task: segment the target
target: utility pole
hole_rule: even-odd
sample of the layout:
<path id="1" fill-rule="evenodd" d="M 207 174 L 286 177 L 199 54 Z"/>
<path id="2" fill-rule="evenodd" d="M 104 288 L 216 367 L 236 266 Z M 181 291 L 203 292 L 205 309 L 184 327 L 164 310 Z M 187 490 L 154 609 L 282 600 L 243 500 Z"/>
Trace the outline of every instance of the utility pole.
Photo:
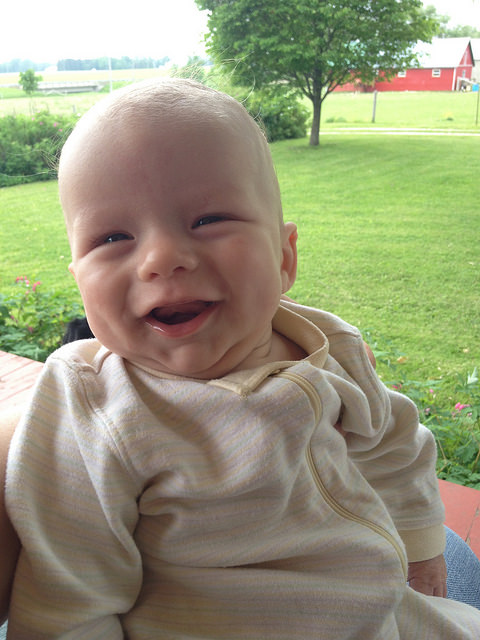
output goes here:
<path id="1" fill-rule="evenodd" d="M 373 108 L 372 119 L 372 123 L 375 123 L 376 113 L 377 97 L 378 91 L 376 90 L 374 90 L 373 97 L 374 97 L 373 102 Z"/>

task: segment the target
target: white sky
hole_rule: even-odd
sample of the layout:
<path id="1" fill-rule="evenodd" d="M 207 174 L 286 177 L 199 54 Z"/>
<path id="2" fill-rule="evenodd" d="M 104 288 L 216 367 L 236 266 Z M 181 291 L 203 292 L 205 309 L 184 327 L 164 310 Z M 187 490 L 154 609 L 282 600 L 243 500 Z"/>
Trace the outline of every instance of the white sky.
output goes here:
<path id="1" fill-rule="evenodd" d="M 207 12 L 200 12 L 193 0 L 43 0 L 0 0 L 0 19 L 2 26 L 0 41 L 0 63 L 16 58 L 28 58 L 38 62 L 53 62 L 65 58 L 87 58 L 109 55 L 116 58 L 121 56 L 162 58 L 166 56 L 181 64 L 191 55 L 204 54 L 203 37 L 207 20 Z"/>
<path id="2" fill-rule="evenodd" d="M 422 0 L 425 6 L 432 5 L 436 8 L 438 14 L 450 16 L 452 25 L 471 25 L 480 30 L 480 0 Z"/>
<path id="3" fill-rule="evenodd" d="M 61 0 L 2 0 L 0 10 L 0 20 L 3 26 L 0 41 L 0 63 L 16 58 L 28 58 L 38 62 L 54 62 L 63 58 L 87 58 L 108 55 L 115 57 L 123 56 L 160 58 L 168 56 L 179 65 L 185 63 L 189 55 L 204 54 L 203 35 L 206 30 L 207 12 L 200 12 L 193 0 Z M 450 15 L 452 24 L 471 24 L 480 29 L 480 0 L 423 0 L 425 5 L 433 4 L 441 15 Z"/>

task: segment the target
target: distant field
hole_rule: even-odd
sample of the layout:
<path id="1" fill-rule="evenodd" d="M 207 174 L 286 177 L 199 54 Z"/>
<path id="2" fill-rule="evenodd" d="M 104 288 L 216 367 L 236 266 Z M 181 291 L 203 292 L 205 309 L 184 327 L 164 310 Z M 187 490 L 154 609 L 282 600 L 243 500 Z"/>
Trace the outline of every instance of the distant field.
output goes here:
<path id="1" fill-rule="evenodd" d="M 108 71 L 71 71 L 67 72 L 39 72 L 45 82 L 79 82 L 91 80 L 97 80 L 106 82 L 107 86 L 102 93 L 90 92 L 77 94 L 57 95 L 44 95 L 40 93 L 35 94 L 30 100 L 21 89 L 6 88 L 1 85 L 18 83 L 18 73 L 10 74 L 0 74 L 0 115 L 29 114 L 33 111 L 37 112 L 43 110 L 60 114 L 75 113 L 82 114 L 103 96 L 108 89 L 108 85 L 110 78 Z M 132 69 L 112 71 L 112 81 L 114 88 L 124 84 L 131 83 L 151 77 L 165 75 L 166 71 L 162 69 Z"/>
<path id="2" fill-rule="evenodd" d="M 328 96 L 324 103 L 322 113 L 322 128 L 326 130 L 333 128 L 358 127 L 419 127 L 441 129 L 455 129 L 480 131 L 480 126 L 476 125 L 479 94 L 470 92 L 382 92 L 377 94 L 376 115 L 374 124 L 372 123 L 373 103 L 373 94 L 335 93 Z M 0 74 L 0 116 L 18 113 L 28 113 L 45 109 L 53 113 L 82 113 L 102 97 L 103 93 L 91 93 L 56 96 L 35 95 L 33 100 L 26 98 L 20 89 L 2 89 L 2 84 L 18 83 L 18 74 L 14 74 Z M 109 71 L 71 71 L 69 72 L 44 72 L 40 73 L 45 81 L 83 81 L 95 79 L 109 82 Z M 115 87 L 120 84 L 134 82 L 145 78 L 165 75 L 169 70 L 162 69 L 137 69 L 112 71 L 112 81 Z M 305 103 L 310 110 L 312 104 L 306 99 Z"/>
<path id="3" fill-rule="evenodd" d="M 42 76 L 43 81 L 49 82 L 72 81 L 103 80 L 108 81 L 111 73 L 107 70 L 90 70 L 88 71 L 47 71 L 37 72 L 37 75 Z M 140 69 L 112 70 L 111 74 L 114 81 L 121 80 L 141 79 L 157 75 L 166 73 L 165 68 L 159 69 Z M 18 83 L 19 77 L 19 73 L 0 73 L 0 85 Z"/>

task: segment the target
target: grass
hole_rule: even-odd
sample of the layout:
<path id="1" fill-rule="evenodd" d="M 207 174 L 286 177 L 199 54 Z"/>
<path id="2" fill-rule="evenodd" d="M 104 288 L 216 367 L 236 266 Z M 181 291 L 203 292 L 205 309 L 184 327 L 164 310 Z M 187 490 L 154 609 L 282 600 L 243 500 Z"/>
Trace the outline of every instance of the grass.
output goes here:
<path id="1" fill-rule="evenodd" d="M 470 93 L 380 93 L 377 102 L 377 123 L 371 126 L 372 94 L 333 94 L 325 101 L 320 148 L 309 148 L 306 140 L 286 141 L 271 145 L 281 184 L 286 218 L 297 222 L 300 229 L 299 277 L 292 294 L 303 302 L 328 309 L 376 336 L 391 340 L 393 347 L 406 353 L 405 373 L 412 381 L 469 372 L 480 362 L 480 286 L 478 249 L 480 236 L 480 203 L 476 187 L 480 173 L 479 139 L 474 137 L 367 135 L 348 133 L 348 127 L 382 128 L 392 126 L 469 129 L 478 96 Z M 67 270 L 69 252 L 58 202 L 55 182 L 28 185 L 0 190 L 1 227 L 0 232 L 0 291 L 4 291 L 17 276 L 24 275 L 76 296 L 74 283 Z M 71 101 L 98 100 L 98 93 L 63 97 L 43 98 L 52 106 L 62 103 L 71 109 Z M 23 97 L 22 108 L 29 109 L 29 100 Z M 14 100 L 0 100 L 0 107 Z"/>
<path id="2" fill-rule="evenodd" d="M 480 236 L 480 204 L 476 187 L 480 173 L 479 139 L 471 137 L 446 137 L 330 135 L 325 133 L 321 148 L 308 148 L 303 141 L 288 141 L 272 145 L 281 186 L 286 219 L 297 221 L 300 230 L 299 249 L 299 276 L 291 294 L 300 301 L 330 310 L 363 329 L 373 328 L 373 333 L 388 339 L 409 357 L 404 365 L 406 375 L 413 380 L 433 378 L 473 369 L 480 361 L 480 262 L 478 249 Z"/>
<path id="3" fill-rule="evenodd" d="M 480 132 L 480 128 L 476 123 L 479 94 L 474 92 L 378 92 L 377 97 L 375 119 L 375 124 L 372 124 L 374 94 L 334 93 L 325 100 L 322 115 L 322 127 L 326 130 L 335 127 L 365 126 L 370 128 L 381 127 L 421 127 L 437 129 L 468 129 Z"/>
<path id="4" fill-rule="evenodd" d="M 6 188 L 0 188 L 0 210 L 2 214 L 2 223 L 0 227 L 0 253 L 2 257 L 0 269 L 0 292 L 4 293 L 12 288 L 12 284 L 17 277 L 25 275 L 33 281 L 41 280 L 45 287 L 66 291 L 70 295 L 76 295 L 76 286 L 68 270 L 70 251 L 65 231 L 58 197 L 56 181 L 34 183 Z"/>
<path id="5" fill-rule="evenodd" d="M 94 92 L 73 94 L 62 96 L 48 96 L 36 94 L 31 98 L 27 98 L 23 96 L 12 97 L 7 99 L 0 99 L 0 117 L 5 116 L 23 114 L 29 115 L 41 111 L 45 111 L 61 115 L 74 114 L 82 115 L 101 98 L 105 94 Z"/>

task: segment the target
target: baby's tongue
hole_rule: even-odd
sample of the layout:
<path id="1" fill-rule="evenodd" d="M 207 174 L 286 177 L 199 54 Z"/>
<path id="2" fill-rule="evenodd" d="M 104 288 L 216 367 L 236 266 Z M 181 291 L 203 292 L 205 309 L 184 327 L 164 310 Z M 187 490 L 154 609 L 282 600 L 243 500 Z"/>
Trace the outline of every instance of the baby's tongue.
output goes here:
<path id="1" fill-rule="evenodd" d="M 164 307 L 157 308 L 152 312 L 154 317 L 159 321 L 165 324 L 172 325 L 184 323 L 190 321 L 204 311 L 210 303 L 199 301 L 194 301 L 192 302 L 175 304 Z"/>

